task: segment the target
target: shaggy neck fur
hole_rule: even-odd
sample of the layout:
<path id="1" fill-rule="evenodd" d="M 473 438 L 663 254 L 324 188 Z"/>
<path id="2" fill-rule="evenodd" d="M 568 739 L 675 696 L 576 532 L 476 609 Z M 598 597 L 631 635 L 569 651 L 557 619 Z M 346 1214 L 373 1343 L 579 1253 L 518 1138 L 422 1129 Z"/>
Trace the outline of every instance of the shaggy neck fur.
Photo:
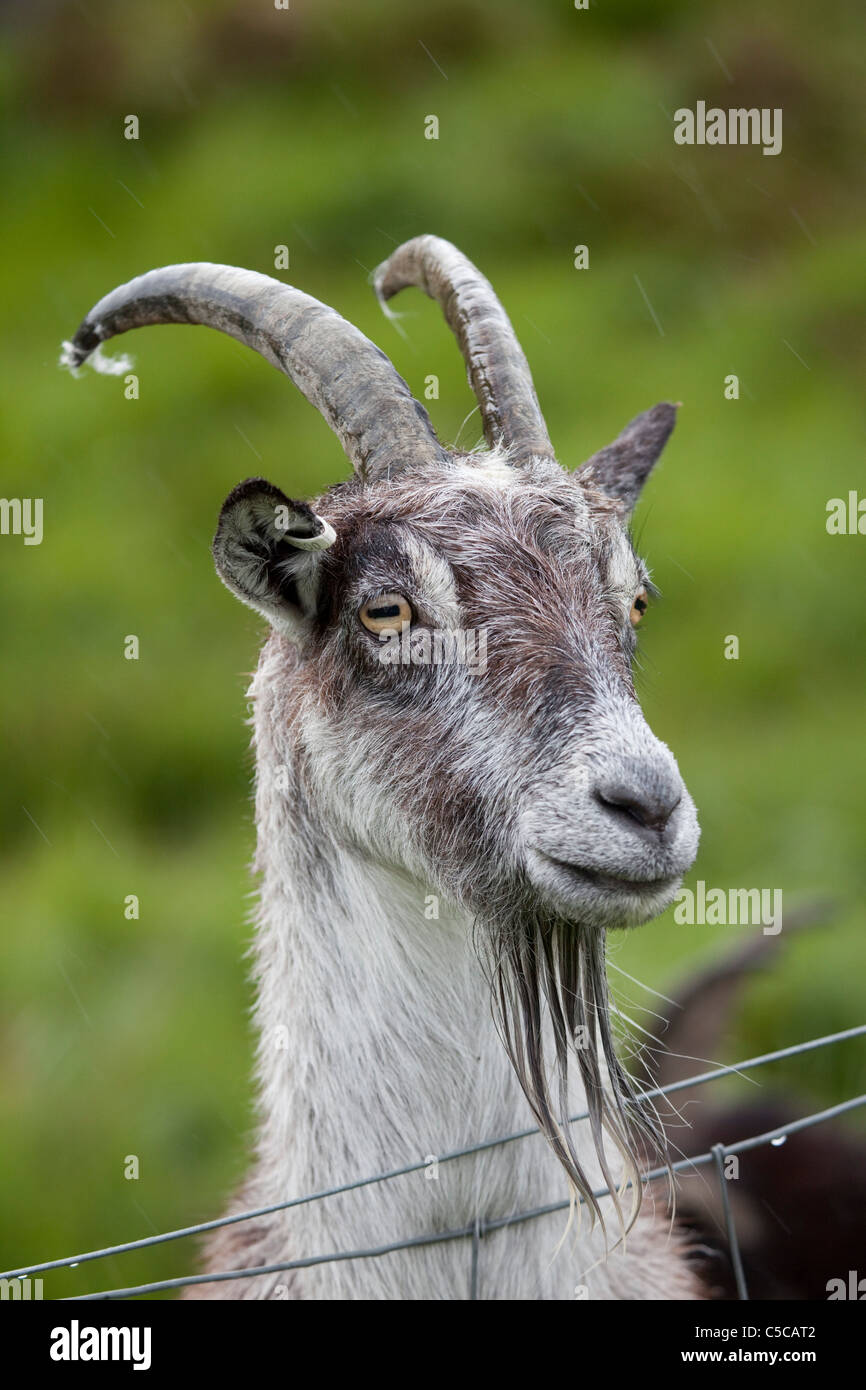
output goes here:
<path id="1" fill-rule="evenodd" d="M 568 1185 L 562 1165 L 539 1134 L 484 1153 L 436 1166 L 435 1157 L 478 1141 L 532 1127 L 533 1116 L 492 1017 L 490 980 L 473 942 L 481 925 L 440 897 L 437 917 L 430 916 L 432 887 L 404 869 L 379 863 L 337 838 L 320 810 L 288 734 L 283 643 L 266 647 L 252 693 L 256 696 L 258 868 L 261 875 L 256 957 L 260 1121 L 253 1172 L 232 1206 L 233 1211 L 263 1206 L 426 1159 L 429 1169 L 220 1231 L 211 1239 L 207 1270 L 256 1267 L 342 1250 L 371 1249 L 403 1238 L 486 1222 L 568 1198 Z M 603 1200 L 607 1238 L 585 1209 L 579 1222 L 560 1212 L 486 1234 L 480 1244 L 478 1295 L 481 1299 L 672 1298 L 695 1297 L 691 1275 L 666 1215 L 645 1208 L 623 1246 L 613 1203 Z M 363 1299 L 461 1299 L 469 1297 L 471 1244 L 465 1238 L 387 1255 L 189 1289 L 188 1297 Z M 605 1182 L 587 1123 L 572 1129 L 573 1159 L 594 1186 Z M 565 1100 L 571 1113 L 586 1108 L 586 1093 L 573 1081 Z"/>

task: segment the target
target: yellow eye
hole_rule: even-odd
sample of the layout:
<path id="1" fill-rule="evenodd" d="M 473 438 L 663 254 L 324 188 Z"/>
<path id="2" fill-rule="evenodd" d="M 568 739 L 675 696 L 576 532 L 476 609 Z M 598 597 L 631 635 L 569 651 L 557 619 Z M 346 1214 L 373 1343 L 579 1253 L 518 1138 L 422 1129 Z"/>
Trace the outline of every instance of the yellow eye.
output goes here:
<path id="1" fill-rule="evenodd" d="M 359 612 L 360 621 L 369 632 L 377 633 L 390 629 L 400 630 L 405 623 L 411 623 L 413 616 L 412 608 L 406 598 L 401 594 L 394 592 L 384 592 L 377 595 L 362 606 Z"/>
<path id="2" fill-rule="evenodd" d="M 641 586 L 638 590 L 635 596 L 630 613 L 630 623 L 635 627 L 639 624 L 648 606 L 648 594 L 646 588 Z"/>

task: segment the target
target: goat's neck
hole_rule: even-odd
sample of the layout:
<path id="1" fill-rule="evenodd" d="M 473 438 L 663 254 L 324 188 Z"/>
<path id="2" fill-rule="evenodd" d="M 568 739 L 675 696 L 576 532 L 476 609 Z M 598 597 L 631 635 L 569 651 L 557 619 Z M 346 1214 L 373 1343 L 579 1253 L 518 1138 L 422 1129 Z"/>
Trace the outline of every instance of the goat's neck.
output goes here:
<path id="1" fill-rule="evenodd" d="M 304 1152 L 296 1180 L 308 1186 L 327 1186 L 437 1154 L 531 1123 L 528 1109 L 491 1020 L 489 991 L 472 945 L 472 924 L 466 913 L 434 896 L 432 888 L 396 868 L 367 863 L 356 850 L 336 846 L 322 833 L 314 835 L 315 853 L 302 872 L 295 853 L 283 856 L 264 847 L 259 952 L 260 1066 L 266 1124 L 282 1152 Z M 302 1141 L 303 1117 L 313 1118 L 317 1137 L 309 1146 Z"/>
<path id="2" fill-rule="evenodd" d="M 257 1163 L 241 1198 L 242 1206 L 270 1205 L 413 1163 L 426 1162 L 426 1169 L 283 1212 L 270 1221 L 240 1258 L 250 1264 L 274 1263 L 339 1250 L 371 1248 L 408 1237 L 485 1222 L 566 1198 L 565 1175 L 538 1135 L 438 1166 L 437 1157 L 484 1139 L 532 1128 L 532 1116 L 492 1022 L 489 989 L 474 951 L 470 918 L 402 869 L 370 862 L 318 822 L 305 797 L 277 791 L 260 761 L 258 806 L 260 897 L 257 949 L 260 1105 Z M 680 1280 L 680 1262 L 666 1229 L 629 1236 L 629 1256 L 598 1265 L 604 1242 L 584 1224 L 579 1246 L 554 1259 L 567 1214 L 559 1213 L 486 1235 L 481 1256 L 482 1298 L 570 1298 L 584 1277 L 599 1297 L 651 1297 L 662 1279 Z M 317 1298 L 462 1298 L 468 1281 L 469 1241 L 456 1240 L 369 1260 L 321 1265 L 289 1275 L 292 1293 Z M 587 1174 L 599 1176 L 591 1139 L 576 1129 L 577 1151 Z M 233 1246 L 223 1259 L 240 1259 Z"/>

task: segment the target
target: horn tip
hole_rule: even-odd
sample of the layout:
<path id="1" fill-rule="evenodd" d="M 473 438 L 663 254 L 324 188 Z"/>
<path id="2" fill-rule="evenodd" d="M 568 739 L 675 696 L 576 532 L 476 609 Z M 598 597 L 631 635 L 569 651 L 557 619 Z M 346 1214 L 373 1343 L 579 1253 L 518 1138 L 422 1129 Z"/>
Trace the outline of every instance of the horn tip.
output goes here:
<path id="1" fill-rule="evenodd" d="M 97 326 L 87 317 L 80 324 L 72 340 L 64 340 L 61 346 L 59 365 L 75 373 L 99 346 L 102 340 L 102 335 Z"/>
<path id="2" fill-rule="evenodd" d="M 133 365 L 133 359 L 125 354 L 112 358 L 104 356 L 102 350 L 102 335 L 97 327 L 85 319 L 72 340 L 63 340 L 58 365 L 69 372 L 77 378 L 85 363 L 99 374 L 118 376 L 131 372 Z"/>

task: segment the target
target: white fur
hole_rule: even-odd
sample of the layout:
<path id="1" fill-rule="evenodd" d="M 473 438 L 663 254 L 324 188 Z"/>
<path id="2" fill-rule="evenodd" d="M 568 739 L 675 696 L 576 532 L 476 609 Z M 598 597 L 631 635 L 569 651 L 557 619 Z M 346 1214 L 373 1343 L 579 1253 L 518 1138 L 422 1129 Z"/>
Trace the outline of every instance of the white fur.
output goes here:
<path id="1" fill-rule="evenodd" d="M 424 914 L 437 890 L 426 881 L 404 820 L 369 779 L 369 748 L 382 731 L 360 730 L 352 753 L 336 750 L 328 726 L 312 700 L 294 712 L 285 707 L 285 646 L 271 639 L 254 681 L 259 841 L 257 867 L 262 876 L 256 955 L 260 1123 L 254 1172 L 235 1205 L 240 1209 L 280 1202 L 531 1127 L 533 1120 L 491 1019 L 489 991 L 474 952 L 469 917 L 440 894 L 437 918 Z M 332 1252 L 373 1248 L 408 1237 L 485 1222 L 568 1198 L 563 1170 L 537 1133 L 509 1145 L 440 1165 L 436 1180 L 420 1172 L 298 1207 L 269 1218 L 248 1262 L 257 1266 Z M 649 1204 L 623 1244 L 610 1200 L 605 1202 L 608 1257 L 602 1232 L 561 1212 L 486 1234 L 481 1241 L 478 1292 L 481 1299 L 644 1299 L 694 1297 L 692 1278 L 681 1257 L 681 1239 Z M 465 1238 L 370 1258 L 204 1287 L 203 1296 L 257 1298 L 291 1297 L 350 1300 L 463 1299 L 469 1296 L 471 1245 Z M 291 739 L 300 737 L 314 778 L 302 811 L 278 776 L 291 760 Z M 470 711 L 467 737 L 482 760 L 502 736 Z M 351 827 L 373 819 L 382 863 L 352 846 Z M 591 1137 L 580 1125 L 575 1132 L 579 1157 L 595 1186 L 603 1183 Z M 574 1088 L 570 1113 L 585 1109 L 585 1097 Z"/>
<path id="2" fill-rule="evenodd" d="M 125 353 L 113 358 L 105 356 L 100 345 L 89 354 L 83 365 L 88 365 L 99 374 L 119 376 L 131 372 L 134 365 L 133 359 Z M 81 366 L 77 364 L 75 350 L 71 342 L 64 340 L 58 364 L 69 371 L 78 378 L 81 372 Z"/>

